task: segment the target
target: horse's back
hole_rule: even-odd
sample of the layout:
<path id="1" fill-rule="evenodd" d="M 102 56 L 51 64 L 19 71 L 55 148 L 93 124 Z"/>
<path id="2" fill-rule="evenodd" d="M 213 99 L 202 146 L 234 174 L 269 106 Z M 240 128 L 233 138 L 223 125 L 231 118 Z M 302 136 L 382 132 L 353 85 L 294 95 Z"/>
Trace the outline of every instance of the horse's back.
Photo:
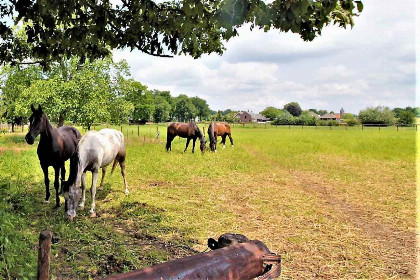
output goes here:
<path id="1" fill-rule="evenodd" d="M 168 125 L 167 132 L 169 134 L 186 138 L 187 137 L 194 135 L 195 128 L 195 124 L 193 123 L 186 123 L 180 122 L 176 122 Z"/>
<path id="2" fill-rule="evenodd" d="M 96 131 L 90 131 L 84 135 L 80 142 L 79 147 L 79 153 L 83 155 L 80 156 L 91 163 L 91 165 L 96 165 L 99 167 L 107 166 L 118 156 L 125 155 L 125 151 L 124 136 L 120 131 L 112 129 L 104 129 L 98 132 Z"/>

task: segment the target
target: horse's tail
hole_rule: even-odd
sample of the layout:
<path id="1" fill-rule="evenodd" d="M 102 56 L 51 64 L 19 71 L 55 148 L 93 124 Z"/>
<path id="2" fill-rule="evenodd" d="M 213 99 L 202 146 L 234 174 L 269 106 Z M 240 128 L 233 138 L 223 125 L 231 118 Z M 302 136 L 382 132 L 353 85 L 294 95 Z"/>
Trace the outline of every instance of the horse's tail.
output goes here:
<path id="1" fill-rule="evenodd" d="M 114 171 L 118 162 L 117 156 L 114 160 L 111 172 L 112 175 Z"/>
<path id="2" fill-rule="evenodd" d="M 214 131 L 214 122 L 211 122 L 209 126 L 208 131 L 210 143 L 211 143 L 215 142 Z"/>

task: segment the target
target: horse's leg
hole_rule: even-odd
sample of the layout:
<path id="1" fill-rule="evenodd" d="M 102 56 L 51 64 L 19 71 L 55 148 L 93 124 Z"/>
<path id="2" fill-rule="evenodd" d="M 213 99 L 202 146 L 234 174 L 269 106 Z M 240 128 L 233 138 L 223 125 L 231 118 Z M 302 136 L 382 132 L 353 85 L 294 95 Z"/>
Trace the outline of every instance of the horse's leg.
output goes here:
<path id="1" fill-rule="evenodd" d="M 223 145 L 223 149 L 227 148 L 225 146 L 226 139 L 226 135 L 225 133 L 222 137 L 222 141 L 221 141 Z"/>
<path id="2" fill-rule="evenodd" d="M 60 182 L 59 178 L 60 176 L 60 167 L 54 167 L 55 175 L 54 186 L 56 193 L 56 208 L 59 208 L 60 206 L 59 192 Z"/>
<path id="3" fill-rule="evenodd" d="M 61 185 L 60 194 L 62 193 L 63 189 L 63 183 L 65 180 L 66 169 L 65 168 L 65 163 L 62 163 L 64 164 L 60 167 L 61 175 Z"/>
<path id="4" fill-rule="evenodd" d="M 103 190 L 104 178 L 106 173 L 107 167 L 105 166 L 106 167 L 102 167 L 102 176 L 99 188 L 97 189 L 99 190 Z"/>
<path id="5" fill-rule="evenodd" d="M 215 141 L 214 145 L 215 151 L 216 153 L 217 151 L 217 135 L 216 134 L 214 135 Z"/>
<path id="6" fill-rule="evenodd" d="M 228 136 L 231 143 L 232 149 L 234 147 L 233 138 L 232 138 L 230 133 L 229 132 Z"/>
<path id="7" fill-rule="evenodd" d="M 95 203 L 96 189 L 96 185 L 98 177 L 99 170 L 97 169 L 96 169 L 92 171 L 92 182 L 91 191 L 92 201 L 90 213 L 90 217 L 96 217 L 95 208 Z"/>
<path id="8" fill-rule="evenodd" d="M 83 172 L 81 178 L 81 183 L 82 195 L 82 199 L 78 206 L 81 209 L 83 209 L 85 204 L 86 196 L 86 172 Z"/>
<path id="9" fill-rule="evenodd" d="M 168 133 L 167 137 L 166 150 L 167 151 L 171 151 L 171 142 L 173 141 L 174 137 L 173 135 Z"/>
<path id="10" fill-rule="evenodd" d="M 189 143 L 191 139 L 192 138 L 187 138 L 186 146 L 184 150 L 184 154 L 186 152 L 189 145 Z"/>
<path id="11" fill-rule="evenodd" d="M 195 151 L 195 147 L 196 139 L 198 138 L 194 137 L 193 140 L 193 146 L 192 153 L 196 152 Z"/>
<path id="12" fill-rule="evenodd" d="M 120 157 L 119 160 L 120 167 L 121 169 L 121 173 L 123 178 L 125 189 L 125 194 L 128 195 L 129 193 L 128 187 L 125 175 L 125 155 L 124 157 Z"/>
<path id="13" fill-rule="evenodd" d="M 42 168 L 44 175 L 44 180 L 46 191 L 45 203 L 49 203 L 50 192 L 49 189 L 49 181 L 50 183 L 48 176 L 48 166 L 42 166 Z"/>

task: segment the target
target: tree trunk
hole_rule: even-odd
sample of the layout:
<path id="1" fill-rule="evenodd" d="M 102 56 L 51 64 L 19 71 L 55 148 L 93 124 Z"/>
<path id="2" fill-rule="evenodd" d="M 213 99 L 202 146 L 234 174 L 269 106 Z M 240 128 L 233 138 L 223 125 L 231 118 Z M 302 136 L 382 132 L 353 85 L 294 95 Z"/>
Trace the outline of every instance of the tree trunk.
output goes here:
<path id="1" fill-rule="evenodd" d="M 60 127 L 64 125 L 64 123 L 65 119 L 63 114 L 60 114 L 58 120 L 58 127 Z"/>
<path id="2" fill-rule="evenodd" d="M 15 126 L 15 122 L 10 123 L 12 124 L 12 132 L 15 132 L 14 127 Z"/>

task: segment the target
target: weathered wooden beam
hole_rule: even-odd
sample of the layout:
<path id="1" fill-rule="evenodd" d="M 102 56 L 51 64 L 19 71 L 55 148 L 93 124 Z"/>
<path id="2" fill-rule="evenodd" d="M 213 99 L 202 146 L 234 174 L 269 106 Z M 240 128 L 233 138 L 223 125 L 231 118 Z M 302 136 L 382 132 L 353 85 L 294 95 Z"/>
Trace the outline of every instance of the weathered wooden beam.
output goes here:
<path id="1" fill-rule="evenodd" d="M 152 266 L 147 268 L 109 277 L 104 279 L 111 280 L 157 279 L 173 280 L 200 279 L 221 279 L 240 280 L 253 279 L 256 277 L 261 277 L 258 279 L 272 279 L 279 276 L 281 271 L 281 257 L 270 252 L 268 248 L 261 242 L 257 240 L 253 240 L 245 243 L 242 243 L 200 254 Z"/>

